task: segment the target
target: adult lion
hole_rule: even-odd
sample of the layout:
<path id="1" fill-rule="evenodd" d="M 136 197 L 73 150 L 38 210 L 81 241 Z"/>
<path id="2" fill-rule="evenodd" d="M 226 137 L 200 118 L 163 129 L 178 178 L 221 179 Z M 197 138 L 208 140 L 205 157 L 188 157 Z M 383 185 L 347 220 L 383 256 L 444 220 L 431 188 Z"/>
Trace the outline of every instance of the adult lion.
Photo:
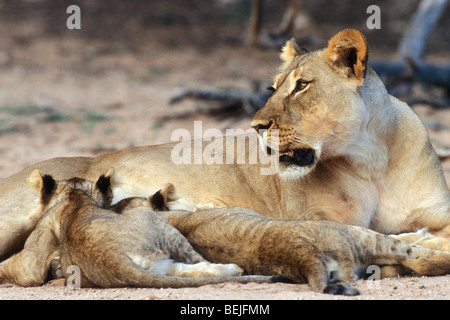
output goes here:
<path id="1" fill-rule="evenodd" d="M 40 205 L 34 199 L 39 198 L 24 183 L 34 168 L 59 180 L 76 176 L 94 181 L 102 173 L 114 167 L 117 177 L 113 183 L 115 201 L 130 196 L 145 196 L 160 189 L 167 183 L 174 184 L 180 197 L 173 207 L 191 209 L 196 207 L 231 206 L 250 208 L 264 215 L 285 219 L 330 219 L 338 222 L 366 227 L 385 233 L 414 232 L 425 227 L 445 243 L 450 237 L 450 196 L 438 158 L 430 143 L 426 130 L 417 116 L 407 105 L 389 95 L 377 75 L 367 65 L 368 49 L 363 35 L 355 30 L 343 30 L 331 39 L 326 49 L 313 52 L 302 51 L 292 39 L 283 47 L 281 72 L 275 77 L 272 96 L 267 103 L 255 116 L 251 124 L 263 137 L 280 161 L 279 172 L 271 175 L 261 174 L 262 163 L 230 161 L 229 153 L 223 155 L 224 163 L 200 164 L 193 155 L 193 164 L 174 161 L 173 152 L 180 144 L 170 144 L 126 149 L 91 158 L 85 157 L 52 159 L 32 166 L 15 175 L 0 181 L 1 210 L 0 215 L 0 257 L 8 255 L 22 245 L 40 217 Z M 258 145 L 250 142 L 245 150 L 247 161 Z M 195 152 L 199 146 L 189 141 L 185 144 Z M 222 144 L 227 147 L 235 138 L 227 137 Z M 273 138 L 276 131 L 279 136 L 279 149 Z M 203 150 L 210 146 L 208 141 L 203 141 Z M 234 161 L 240 155 L 235 146 Z"/>

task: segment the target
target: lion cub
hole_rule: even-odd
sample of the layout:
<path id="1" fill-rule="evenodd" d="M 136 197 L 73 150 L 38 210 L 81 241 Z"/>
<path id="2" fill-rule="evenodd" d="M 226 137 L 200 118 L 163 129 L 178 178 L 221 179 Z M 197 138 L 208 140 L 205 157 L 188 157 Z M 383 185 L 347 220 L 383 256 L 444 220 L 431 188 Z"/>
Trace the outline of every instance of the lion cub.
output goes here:
<path id="1" fill-rule="evenodd" d="M 80 282 L 81 287 L 122 287 L 127 286 L 150 287 L 175 287 L 198 286 L 228 281 L 247 282 L 268 282 L 271 277 L 238 277 L 243 270 L 235 264 L 214 264 L 207 261 L 195 251 L 185 238 L 163 218 L 149 207 L 115 208 L 122 211 L 121 215 L 103 208 L 110 205 L 112 197 L 111 180 L 112 170 L 99 178 L 96 183 L 78 178 L 56 181 L 49 175 L 42 176 L 36 169 L 27 180 L 30 185 L 40 190 L 40 201 L 44 214 L 35 229 L 28 238 L 22 251 L 0 264 L 0 282 L 10 282 L 24 286 L 40 285 L 45 281 L 52 259 L 60 259 L 63 274 L 66 278 L 71 275 L 66 272 L 69 266 L 76 265 L 81 269 Z"/>
<path id="2" fill-rule="evenodd" d="M 297 283 L 309 283 L 313 290 L 326 293 L 348 295 L 360 294 L 359 290 L 335 283 L 341 281 L 352 281 L 366 273 L 368 265 L 399 265 L 407 267 L 422 275 L 438 275 L 450 273 L 450 252 L 433 250 L 403 241 L 361 227 L 345 225 L 330 221 L 278 220 L 261 215 L 249 209 L 241 208 L 219 208 L 194 211 L 165 211 L 160 213 L 165 218 L 187 238 L 197 252 L 210 261 L 220 263 L 235 263 L 244 269 L 248 274 L 275 275 L 286 277 Z M 165 193 L 174 191 L 172 186 L 162 192 L 158 192 L 147 200 L 147 204 L 163 211 L 171 197 Z M 143 202 L 143 197 L 125 200 L 129 204 Z"/>

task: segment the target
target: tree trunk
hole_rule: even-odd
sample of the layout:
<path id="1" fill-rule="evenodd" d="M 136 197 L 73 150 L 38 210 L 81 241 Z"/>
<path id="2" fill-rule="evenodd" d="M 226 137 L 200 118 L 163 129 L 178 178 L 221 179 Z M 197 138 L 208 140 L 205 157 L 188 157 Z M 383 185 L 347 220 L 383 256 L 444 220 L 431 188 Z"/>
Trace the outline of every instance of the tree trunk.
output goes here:
<path id="1" fill-rule="evenodd" d="M 398 52 L 400 59 L 410 58 L 416 62 L 421 60 L 424 53 L 426 42 L 430 32 L 436 24 L 445 8 L 448 0 L 422 0 L 410 23 L 410 24 L 399 44 Z"/>

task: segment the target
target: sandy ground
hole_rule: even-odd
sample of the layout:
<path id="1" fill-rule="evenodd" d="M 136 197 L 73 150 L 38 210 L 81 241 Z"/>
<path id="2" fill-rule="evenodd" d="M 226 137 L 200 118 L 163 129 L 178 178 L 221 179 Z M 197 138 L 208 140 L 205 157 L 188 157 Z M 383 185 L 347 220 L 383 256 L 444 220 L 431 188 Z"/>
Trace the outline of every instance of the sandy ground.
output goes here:
<path id="1" fill-rule="evenodd" d="M 169 142 L 173 131 L 178 128 L 192 129 L 194 120 L 203 120 L 203 129 L 216 128 L 223 130 L 229 127 L 249 129 L 249 118 L 240 121 L 222 120 L 201 115 L 186 119 L 178 119 L 162 122 L 161 116 L 185 111 L 199 104 L 193 102 L 185 102 L 176 106 L 169 106 L 168 101 L 175 90 L 181 87 L 234 87 L 250 88 L 250 79 L 270 80 L 279 64 L 276 51 L 254 49 L 239 45 L 217 44 L 207 50 L 187 45 L 181 48 L 161 39 L 168 30 L 153 30 L 151 35 L 135 40 L 133 49 L 121 42 L 95 40 L 64 35 L 48 37 L 38 21 L 21 25 L 0 24 L 0 145 L 0 178 L 6 177 L 33 163 L 53 157 L 97 154 L 126 147 Z M 441 277 L 423 278 L 418 276 L 394 279 L 386 279 L 373 283 L 360 280 L 353 285 L 362 291 L 363 295 L 351 298 L 337 297 L 311 292 L 307 285 L 281 284 L 228 284 L 182 289 L 87 289 L 71 290 L 63 286 L 46 285 L 38 288 L 24 288 L 7 285 L 0 285 L 0 299 L 151 299 L 204 299 L 223 300 L 246 299 L 250 300 L 283 299 L 450 299 L 450 275 Z M 450 113 L 446 110 L 437 111 L 425 105 L 415 108 L 429 128 L 432 141 L 437 148 L 450 147 Z M 450 160 L 444 166 L 446 177 L 450 179 Z"/>
<path id="2" fill-rule="evenodd" d="M 414 299 L 429 300 L 450 300 L 450 276 L 432 277 L 417 277 L 410 276 L 399 279 L 384 279 L 375 281 L 358 280 L 350 285 L 360 290 L 362 295 L 351 297 L 336 296 L 313 292 L 309 288 L 307 284 L 287 284 L 283 283 L 261 284 L 252 283 L 246 284 L 228 283 L 217 285 L 210 285 L 197 288 L 166 289 L 144 288 L 91 289 L 72 289 L 60 284 L 56 285 L 48 284 L 40 287 L 26 288 L 9 285 L 0 285 L 0 299 L 8 299 L 45 300 L 49 299 L 66 300 L 201 300 L 333 300 L 406 300 Z"/>

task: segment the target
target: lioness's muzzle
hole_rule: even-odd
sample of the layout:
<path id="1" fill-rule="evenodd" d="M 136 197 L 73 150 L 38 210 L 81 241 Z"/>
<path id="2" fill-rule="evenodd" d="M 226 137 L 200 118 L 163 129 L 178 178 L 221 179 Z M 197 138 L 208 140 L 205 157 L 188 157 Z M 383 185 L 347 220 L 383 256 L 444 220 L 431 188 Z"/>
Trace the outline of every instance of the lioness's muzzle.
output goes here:
<path id="1" fill-rule="evenodd" d="M 297 165 L 302 167 L 312 165 L 315 163 L 315 153 L 314 149 L 309 148 L 306 148 L 302 149 L 298 149 L 292 150 L 292 151 L 285 154 L 281 154 L 279 158 L 280 163 L 281 162 L 285 162 Z"/>

